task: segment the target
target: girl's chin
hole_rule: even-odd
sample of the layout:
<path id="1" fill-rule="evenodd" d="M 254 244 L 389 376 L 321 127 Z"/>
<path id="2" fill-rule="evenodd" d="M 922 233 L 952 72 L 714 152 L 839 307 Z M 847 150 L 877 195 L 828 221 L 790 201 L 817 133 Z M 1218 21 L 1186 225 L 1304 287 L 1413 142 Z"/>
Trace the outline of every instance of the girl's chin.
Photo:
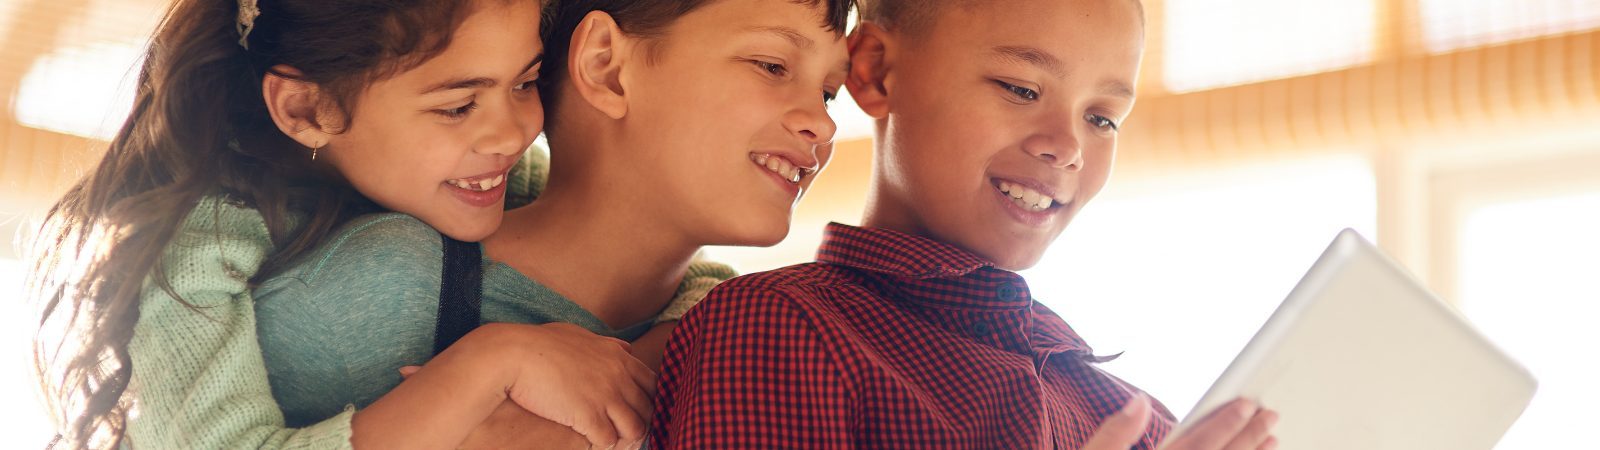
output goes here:
<path id="1" fill-rule="evenodd" d="M 497 229 L 501 221 L 502 214 L 495 214 L 492 219 L 483 219 L 475 220 L 469 223 L 429 224 L 442 234 L 456 240 L 467 242 L 476 242 L 485 239 Z"/>

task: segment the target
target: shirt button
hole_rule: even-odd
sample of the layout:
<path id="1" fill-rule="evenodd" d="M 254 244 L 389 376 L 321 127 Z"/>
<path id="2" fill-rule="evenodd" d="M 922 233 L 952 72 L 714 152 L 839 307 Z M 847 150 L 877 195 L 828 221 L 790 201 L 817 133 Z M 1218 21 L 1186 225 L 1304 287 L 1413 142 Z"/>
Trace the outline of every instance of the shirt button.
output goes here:
<path id="1" fill-rule="evenodd" d="M 1011 285 L 1003 285 L 998 289 L 998 293 L 1000 300 L 1007 301 L 1015 300 L 1019 298 L 1022 292 L 1017 288 Z"/>
<path id="2" fill-rule="evenodd" d="M 989 323 L 980 321 L 971 325 L 971 332 L 978 337 L 985 337 L 989 336 L 992 330 Z"/>

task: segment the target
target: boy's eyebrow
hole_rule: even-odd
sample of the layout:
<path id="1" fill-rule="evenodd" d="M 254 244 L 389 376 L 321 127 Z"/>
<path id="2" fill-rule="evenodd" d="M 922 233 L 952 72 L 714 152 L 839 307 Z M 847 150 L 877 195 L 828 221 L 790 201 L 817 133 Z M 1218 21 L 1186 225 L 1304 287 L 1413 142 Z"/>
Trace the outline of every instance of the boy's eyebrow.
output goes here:
<path id="1" fill-rule="evenodd" d="M 473 77 L 475 78 L 456 79 L 452 79 L 437 83 L 421 91 L 421 94 L 428 94 L 442 91 L 458 89 L 472 89 L 484 87 L 491 87 L 497 84 L 496 80 L 486 77 Z M 545 56 L 543 52 L 533 58 L 519 73 L 525 73 L 541 62 Z"/>
<path id="2" fill-rule="evenodd" d="M 1065 65 L 1062 61 L 1049 53 L 1033 47 L 1017 46 L 997 46 L 992 49 L 995 54 L 1001 58 L 1036 66 L 1043 69 L 1060 78 L 1065 78 L 1066 74 Z"/>
<path id="3" fill-rule="evenodd" d="M 787 40 L 797 47 L 804 49 L 808 48 L 814 45 L 814 41 L 806 37 L 793 28 L 778 26 L 756 26 L 747 28 L 746 31 L 774 34 Z"/>
<path id="4" fill-rule="evenodd" d="M 1118 81 L 1104 81 L 1099 88 L 1101 94 L 1105 95 L 1121 97 L 1131 99 L 1135 97 L 1133 89 L 1126 84 Z"/>
<path id="5" fill-rule="evenodd" d="M 1065 64 L 1059 59 L 1047 52 L 1036 48 L 1023 46 L 997 46 L 992 49 L 996 56 L 1015 62 L 1032 65 L 1044 69 L 1059 78 L 1066 78 Z M 1099 88 L 1100 94 L 1128 98 L 1135 98 L 1134 90 L 1125 83 L 1114 81 L 1106 81 L 1101 84 Z"/>

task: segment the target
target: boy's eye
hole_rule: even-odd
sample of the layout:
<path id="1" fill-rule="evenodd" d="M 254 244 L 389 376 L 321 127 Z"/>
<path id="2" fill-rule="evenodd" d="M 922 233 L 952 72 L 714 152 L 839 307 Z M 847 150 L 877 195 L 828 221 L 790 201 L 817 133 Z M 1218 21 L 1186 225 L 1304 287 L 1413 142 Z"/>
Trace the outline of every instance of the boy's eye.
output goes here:
<path id="1" fill-rule="evenodd" d="M 823 95 L 823 100 L 826 105 L 830 103 L 837 98 L 837 93 L 824 90 Z"/>
<path id="2" fill-rule="evenodd" d="M 464 117 L 477 108 L 476 102 L 474 101 L 456 108 L 433 110 L 432 112 L 453 120 L 460 119 Z"/>
<path id="3" fill-rule="evenodd" d="M 753 63 L 763 70 L 774 76 L 782 77 L 788 74 L 788 70 L 784 65 L 776 63 L 772 63 L 758 60 L 752 60 Z"/>
<path id="4" fill-rule="evenodd" d="M 1017 98 L 1027 102 L 1036 101 L 1039 97 L 1039 93 L 1035 90 L 1011 84 L 1004 81 L 994 80 L 998 85 L 1012 95 Z"/>
<path id="5" fill-rule="evenodd" d="M 514 86 L 513 90 L 523 91 L 534 90 L 537 86 L 537 80 L 529 80 Z"/>
<path id="6" fill-rule="evenodd" d="M 1110 119 L 1099 115 L 1091 114 L 1085 115 L 1085 120 L 1095 127 L 1106 130 L 1115 131 L 1119 130 L 1120 126 Z"/>

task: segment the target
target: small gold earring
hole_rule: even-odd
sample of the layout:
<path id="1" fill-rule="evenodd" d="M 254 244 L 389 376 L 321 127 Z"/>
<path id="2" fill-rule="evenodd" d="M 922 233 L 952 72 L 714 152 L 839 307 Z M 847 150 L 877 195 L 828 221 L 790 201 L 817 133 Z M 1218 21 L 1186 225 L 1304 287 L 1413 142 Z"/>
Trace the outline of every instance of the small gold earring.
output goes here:
<path id="1" fill-rule="evenodd" d="M 312 148 L 312 156 L 311 158 L 314 162 L 317 158 L 317 156 L 318 152 L 323 145 L 319 145 L 317 146 Z"/>

